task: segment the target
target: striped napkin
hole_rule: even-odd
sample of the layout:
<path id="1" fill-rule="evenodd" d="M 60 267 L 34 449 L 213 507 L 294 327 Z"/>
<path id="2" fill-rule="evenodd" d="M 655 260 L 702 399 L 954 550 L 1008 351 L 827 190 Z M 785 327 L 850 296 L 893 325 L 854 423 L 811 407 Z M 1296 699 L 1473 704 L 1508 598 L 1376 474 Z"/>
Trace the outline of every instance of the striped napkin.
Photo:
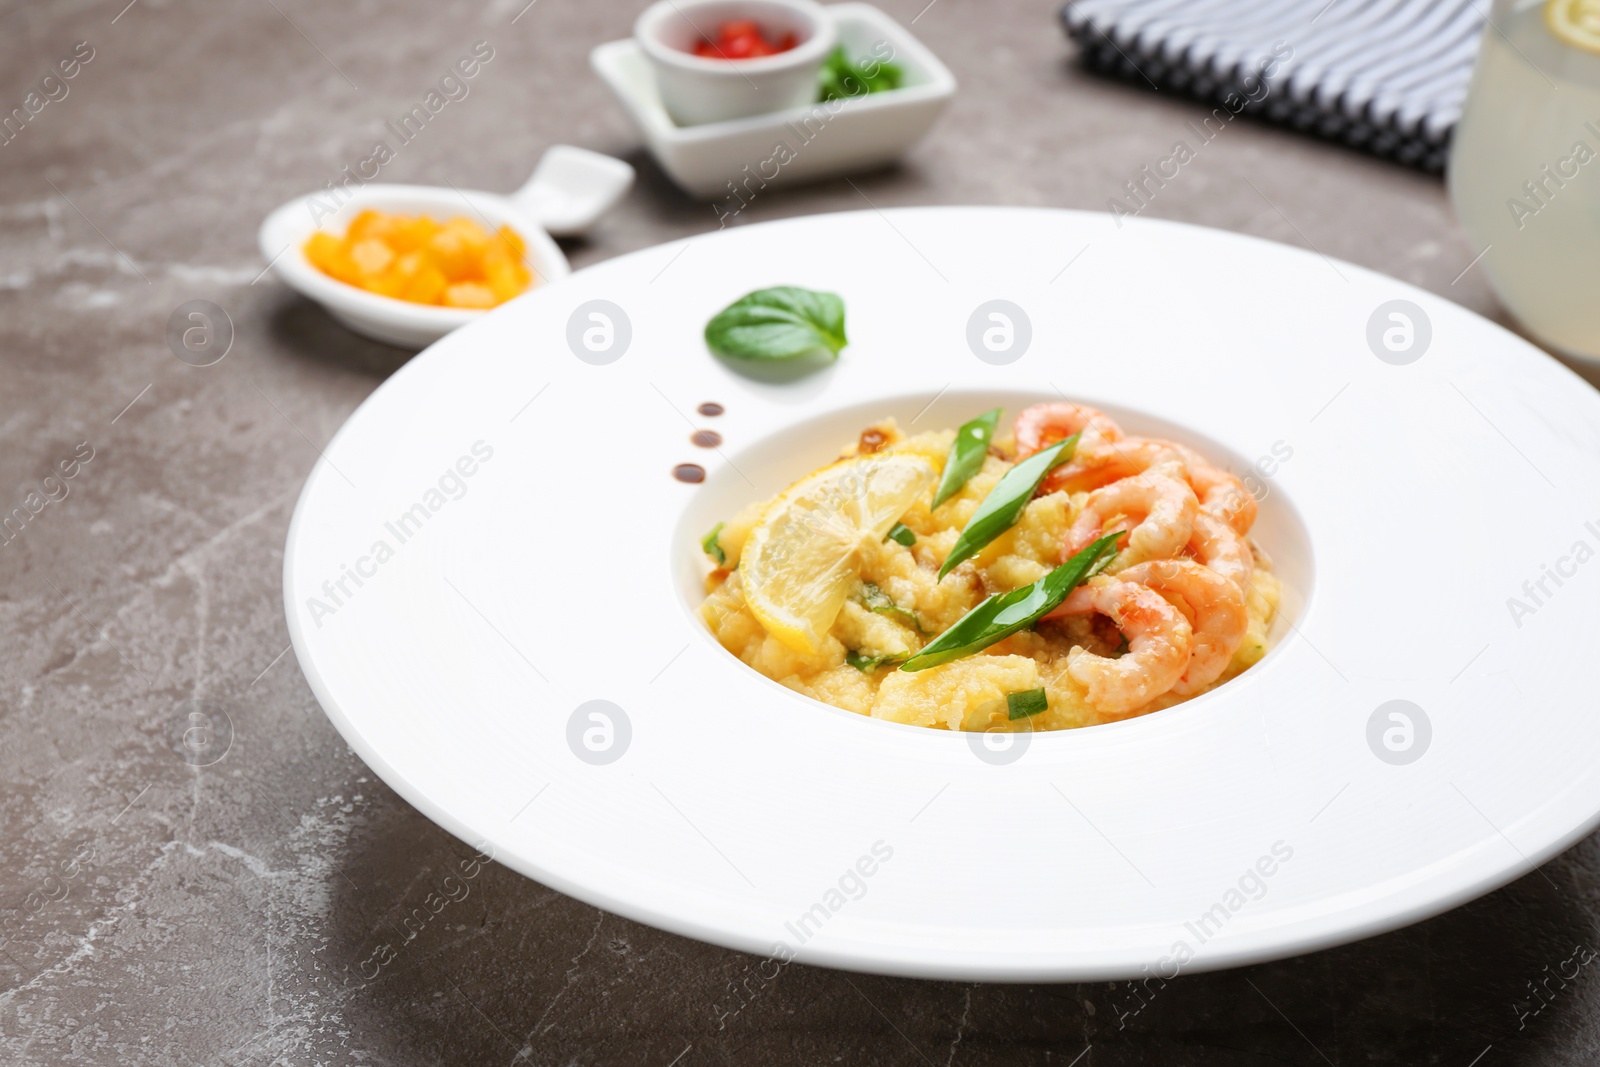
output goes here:
<path id="1" fill-rule="evenodd" d="M 1443 171 L 1452 130 L 1461 113 L 1485 17 L 1478 0 L 1071 0 L 1061 11 L 1067 34 L 1079 45 L 1082 61 L 1091 69 L 1166 91 L 1178 92 L 1363 149 L 1430 172 Z"/>

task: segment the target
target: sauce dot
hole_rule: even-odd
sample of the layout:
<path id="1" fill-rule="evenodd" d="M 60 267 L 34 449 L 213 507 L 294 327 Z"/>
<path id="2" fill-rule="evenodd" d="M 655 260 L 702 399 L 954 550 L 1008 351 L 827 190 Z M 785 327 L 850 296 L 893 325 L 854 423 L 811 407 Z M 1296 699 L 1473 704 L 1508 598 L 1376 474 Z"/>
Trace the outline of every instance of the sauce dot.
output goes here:
<path id="1" fill-rule="evenodd" d="M 698 413 L 704 416 L 711 417 L 719 416 L 723 414 L 725 410 L 721 404 L 714 402 L 706 402 L 699 405 L 697 409 Z"/>
<path id="2" fill-rule="evenodd" d="M 699 483 L 704 481 L 705 473 L 704 468 L 696 464 L 684 463 L 674 467 L 672 473 L 674 478 L 684 483 Z"/>
<path id="3" fill-rule="evenodd" d="M 690 438 L 691 443 L 701 448 L 714 448 L 722 444 L 722 437 L 718 432 L 707 429 L 694 431 Z"/>

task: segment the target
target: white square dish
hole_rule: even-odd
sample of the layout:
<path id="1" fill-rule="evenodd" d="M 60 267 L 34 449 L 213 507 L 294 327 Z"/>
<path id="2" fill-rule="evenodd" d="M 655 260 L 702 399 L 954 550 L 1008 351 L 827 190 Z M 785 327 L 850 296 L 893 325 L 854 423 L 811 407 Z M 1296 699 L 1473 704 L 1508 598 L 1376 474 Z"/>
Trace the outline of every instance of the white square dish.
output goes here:
<path id="1" fill-rule="evenodd" d="M 674 124 L 661 104 L 647 56 L 633 39 L 600 44 L 591 54 L 591 65 L 617 96 L 662 169 L 689 194 L 709 199 L 728 197 L 730 213 L 765 188 L 867 169 L 896 160 L 923 136 L 946 106 L 956 87 L 955 78 L 939 59 L 896 21 L 869 3 L 844 3 L 826 7 L 836 20 L 840 43 L 852 57 L 875 55 L 901 65 L 906 77 L 901 88 L 840 101 L 822 103 L 741 119 L 682 128 Z"/>

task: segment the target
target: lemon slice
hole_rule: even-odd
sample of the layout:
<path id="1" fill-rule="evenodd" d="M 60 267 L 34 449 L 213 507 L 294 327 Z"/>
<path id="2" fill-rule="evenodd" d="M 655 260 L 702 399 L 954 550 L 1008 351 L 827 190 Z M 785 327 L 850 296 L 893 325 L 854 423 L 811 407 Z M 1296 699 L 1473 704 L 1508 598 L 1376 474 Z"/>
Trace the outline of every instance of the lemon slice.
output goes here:
<path id="1" fill-rule="evenodd" d="M 1566 43 L 1600 55 L 1600 0 L 1547 0 L 1544 11 L 1545 24 L 1552 34 Z"/>
<path id="2" fill-rule="evenodd" d="M 929 459 L 905 452 L 886 452 L 843 460 L 810 474 L 786 490 L 769 505 L 745 542 L 739 564 L 746 603 L 766 630 L 796 652 L 815 653 L 859 578 L 861 546 L 879 542 L 918 498 L 930 494 L 938 474 Z"/>

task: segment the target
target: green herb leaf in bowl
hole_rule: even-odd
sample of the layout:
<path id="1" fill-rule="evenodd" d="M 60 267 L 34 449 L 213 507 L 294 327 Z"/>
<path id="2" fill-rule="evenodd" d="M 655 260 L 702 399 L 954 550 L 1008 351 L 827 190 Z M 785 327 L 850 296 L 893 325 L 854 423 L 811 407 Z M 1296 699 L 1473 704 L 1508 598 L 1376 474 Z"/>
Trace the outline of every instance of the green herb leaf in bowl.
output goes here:
<path id="1" fill-rule="evenodd" d="M 826 59 L 820 73 L 820 89 L 819 102 L 847 99 L 899 88 L 904 81 L 904 71 L 899 65 L 874 58 L 852 61 L 843 46 L 838 46 Z"/>
<path id="2" fill-rule="evenodd" d="M 844 303 L 838 295 L 791 286 L 783 286 L 754 291 L 734 302 L 709 321 L 704 332 L 707 345 L 717 355 L 732 359 L 762 361 L 783 361 L 818 355 L 832 360 L 847 343 L 844 320 Z"/>
<path id="3" fill-rule="evenodd" d="M 958 430 L 949 452 L 940 483 L 930 508 L 936 509 L 946 500 L 960 491 L 969 479 L 982 468 L 994 432 L 1002 412 L 1002 408 L 996 408 L 962 425 Z"/>
<path id="4" fill-rule="evenodd" d="M 1075 434 L 1021 461 L 1007 471 L 979 505 L 963 529 L 938 573 L 938 579 L 942 580 L 955 566 L 974 555 L 1015 524 L 1044 477 L 1055 467 L 1070 460 L 1073 456 L 1079 435 Z"/>
<path id="5" fill-rule="evenodd" d="M 919 671 L 974 654 L 1035 623 L 1062 603 L 1071 591 L 1084 580 L 1100 557 L 1113 549 L 1121 532 L 1102 537 L 1035 582 L 1004 594 L 995 594 L 985 599 L 901 666 L 901 671 Z"/>

